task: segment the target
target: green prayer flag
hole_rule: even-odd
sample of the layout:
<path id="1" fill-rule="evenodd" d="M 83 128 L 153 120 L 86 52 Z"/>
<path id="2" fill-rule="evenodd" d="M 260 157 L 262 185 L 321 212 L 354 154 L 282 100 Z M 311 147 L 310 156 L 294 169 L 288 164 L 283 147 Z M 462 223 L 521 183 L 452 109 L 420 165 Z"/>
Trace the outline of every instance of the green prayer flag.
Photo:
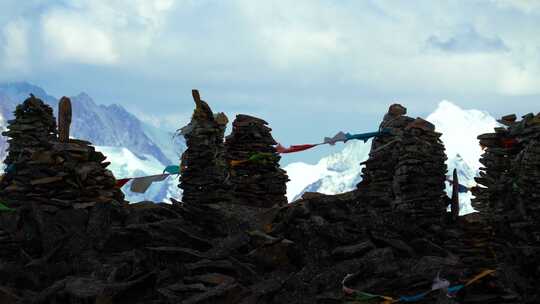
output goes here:
<path id="1" fill-rule="evenodd" d="M 7 206 L 0 202 L 0 212 L 14 212 L 17 210 L 7 207 Z"/>
<path id="2" fill-rule="evenodd" d="M 180 174 L 180 170 L 179 166 L 175 165 L 169 165 L 164 169 L 163 173 L 176 174 Z"/>
<path id="3" fill-rule="evenodd" d="M 272 160 L 274 157 L 275 156 L 271 153 L 267 153 L 257 152 L 249 157 L 249 160 L 252 161 L 258 162 L 259 161 Z"/>

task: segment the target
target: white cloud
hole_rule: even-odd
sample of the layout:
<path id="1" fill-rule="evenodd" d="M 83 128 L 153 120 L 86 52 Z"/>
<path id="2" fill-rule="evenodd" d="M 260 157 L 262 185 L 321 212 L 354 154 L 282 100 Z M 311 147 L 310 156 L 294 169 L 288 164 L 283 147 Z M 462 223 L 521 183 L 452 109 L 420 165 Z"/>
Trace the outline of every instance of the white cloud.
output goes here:
<path id="1" fill-rule="evenodd" d="M 530 14 L 531 13 L 540 13 L 540 3 L 536 0 L 492 0 L 496 5 L 502 8 L 509 8 L 516 9 L 523 12 Z"/>
<path id="2" fill-rule="evenodd" d="M 118 58 L 118 54 L 114 47 L 112 37 L 107 33 L 85 20 L 85 15 L 64 10 L 54 10 L 43 17 L 43 42 L 47 46 L 49 55 L 56 59 L 70 62 L 90 64 L 111 64 L 116 62 Z"/>
<path id="3" fill-rule="evenodd" d="M 3 57 L 1 66 L 9 70 L 26 72 L 29 68 L 28 60 L 29 62 L 28 35 L 28 26 L 23 20 L 14 20 L 7 24 L 2 31 L 2 39 L 0 41 L 4 41 L 0 45 L 2 45 L 2 51 Z"/>
<path id="4" fill-rule="evenodd" d="M 171 0 L 140 0 L 132 1 L 124 0 L 120 1 L 88 0 L 70 0 L 67 5 L 49 8 L 43 15 L 41 23 L 43 43 L 46 47 L 49 55 L 58 60 L 76 63 L 93 64 L 115 64 L 123 62 L 131 63 L 137 60 L 149 48 L 153 46 L 154 40 L 167 21 L 166 15 L 175 2 Z"/>
<path id="5" fill-rule="evenodd" d="M 500 93 L 507 95 L 527 95 L 540 94 L 540 71 L 537 67 L 531 66 L 521 67 L 513 65 L 506 65 L 506 67 L 502 73 L 500 73 L 498 88 Z"/>

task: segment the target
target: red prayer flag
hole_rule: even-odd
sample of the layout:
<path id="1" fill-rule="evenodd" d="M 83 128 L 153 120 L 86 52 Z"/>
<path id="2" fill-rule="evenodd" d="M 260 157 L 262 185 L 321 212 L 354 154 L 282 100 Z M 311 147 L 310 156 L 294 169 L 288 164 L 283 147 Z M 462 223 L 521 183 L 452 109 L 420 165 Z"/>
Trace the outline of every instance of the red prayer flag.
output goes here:
<path id="1" fill-rule="evenodd" d="M 131 180 L 131 178 L 126 178 L 124 179 L 120 179 L 116 181 L 116 186 L 117 188 L 121 188 Z"/>
<path id="2" fill-rule="evenodd" d="M 292 153 L 306 150 L 314 147 L 318 145 L 319 144 L 314 144 L 296 145 L 292 145 L 288 148 L 283 147 L 281 144 L 278 144 L 276 148 L 277 152 L 280 153 Z"/>
<path id="3" fill-rule="evenodd" d="M 512 138 L 508 138 L 506 139 L 502 139 L 502 143 L 503 147 L 508 149 L 511 148 L 518 143 L 516 139 Z"/>

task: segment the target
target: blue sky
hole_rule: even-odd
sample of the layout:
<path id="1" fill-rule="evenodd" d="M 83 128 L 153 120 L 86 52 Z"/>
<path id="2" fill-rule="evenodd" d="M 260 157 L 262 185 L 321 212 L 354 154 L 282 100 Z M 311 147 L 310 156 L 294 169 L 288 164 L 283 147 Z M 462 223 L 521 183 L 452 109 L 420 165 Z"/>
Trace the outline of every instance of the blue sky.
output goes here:
<path id="1" fill-rule="evenodd" d="M 74 95 L 84 90 L 100 104 L 119 103 L 147 121 L 169 128 L 179 127 L 188 121 L 193 106 L 190 90 L 196 87 L 216 111 L 225 111 L 231 119 L 238 113 L 257 115 L 267 120 L 274 131 L 274 136 L 285 145 L 317 142 L 339 131 L 360 132 L 374 130 L 389 104 L 397 101 L 407 106 L 412 116 L 427 116 L 441 100 L 447 99 L 462 107 L 486 110 L 495 115 L 538 111 L 540 96 L 540 1 L 511 0 L 507 1 L 327 1 L 303 0 L 289 1 L 125 0 L 107 1 L 103 0 L 25 1 L 1 0 L 0 5 L 0 81 L 29 81 L 41 86 L 55 96 Z M 334 149 L 323 148 L 287 157 L 287 162 L 295 160 L 313 161 Z"/>

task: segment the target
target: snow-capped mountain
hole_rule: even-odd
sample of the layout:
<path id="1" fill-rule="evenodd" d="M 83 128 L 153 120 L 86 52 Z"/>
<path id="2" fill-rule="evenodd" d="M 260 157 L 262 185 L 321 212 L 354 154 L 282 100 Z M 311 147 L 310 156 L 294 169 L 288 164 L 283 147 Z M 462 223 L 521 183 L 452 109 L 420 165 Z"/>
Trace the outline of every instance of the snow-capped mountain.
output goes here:
<path id="1" fill-rule="evenodd" d="M 488 112 L 471 109 L 465 110 L 446 100 L 440 102 L 436 110 L 425 119 L 435 124 L 437 131 L 443 134 L 441 138 L 445 145 L 446 153 L 450 160 L 459 153 L 468 166 L 476 170 L 480 167 L 479 161 L 482 151 L 477 138 L 480 134 L 492 132 L 495 127 L 499 125 L 493 117 Z"/>
<path id="2" fill-rule="evenodd" d="M 480 166 L 479 159 L 482 151 L 476 138 L 479 134 L 490 132 L 499 124 L 486 112 L 475 110 L 465 110 L 448 101 L 441 101 L 434 112 L 426 118 L 435 125 L 437 131 L 443 133 L 442 139 L 444 143 L 448 157 L 447 163 L 449 176 L 455 167 L 458 171 L 458 177 L 461 184 L 468 186 L 474 185 L 474 179 Z M 321 159 L 315 166 L 303 163 L 292 163 L 284 168 L 287 172 L 291 180 L 287 185 L 287 196 L 290 202 L 297 199 L 306 191 L 330 194 L 335 194 L 353 190 L 361 179 L 361 168 L 359 163 L 368 158 L 371 142 L 354 141 L 346 144 L 342 151 Z M 475 211 L 470 204 L 471 193 L 460 194 L 461 215 Z M 450 186 L 447 184 L 447 191 L 450 195 Z"/>
<path id="3" fill-rule="evenodd" d="M 71 98 L 73 110 L 73 115 L 71 129 L 71 136 L 89 141 L 105 154 L 112 163 L 109 169 L 119 178 L 159 174 L 167 165 L 176 164 L 185 146 L 183 138 L 179 137 L 174 137 L 174 133 L 161 130 L 142 122 L 136 117 L 120 106 L 115 104 L 107 106 L 96 104 L 89 95 L 82 93 Z M 56 115 L 58 99 L 48 94 L 41 88 L 24 82 L 18 83 L 0 84 L 0 128 L 5 127 L 6 121 L 13 118 L 13 112 L 16 105 L 26 99 L 31 93 L 53 107 Z M 170 182 L 154 183 L 145 195 L 130 193 L 129 186 L 125 186 L 126 199 L 130 201 L 138 201 L 142 198 L 155 201 L 161 201 L 168 200 L 169 194 L 177 192 L 176 184 Z M 0 135 L 0 159 L 5 158 L 6 138 Z"/>
<path id="4" fill-rule="evenodd" d="M 296 200 L 305 192 L 318 192 L 328 194 L 334 194 L 346 192 L 352 190 L 361 179 L 360 172 L 361 168 L 360 163 L 367 160 L 371 145 L 371 140 L 366 142 L 354 140 L 346 143 L 343 150 L 321 159 L 317 164 L 313 165 L 302 163 L 292 163 L 285 167 L 290 180 L 287 184 L 287 197 L 290 202 Z"/>

